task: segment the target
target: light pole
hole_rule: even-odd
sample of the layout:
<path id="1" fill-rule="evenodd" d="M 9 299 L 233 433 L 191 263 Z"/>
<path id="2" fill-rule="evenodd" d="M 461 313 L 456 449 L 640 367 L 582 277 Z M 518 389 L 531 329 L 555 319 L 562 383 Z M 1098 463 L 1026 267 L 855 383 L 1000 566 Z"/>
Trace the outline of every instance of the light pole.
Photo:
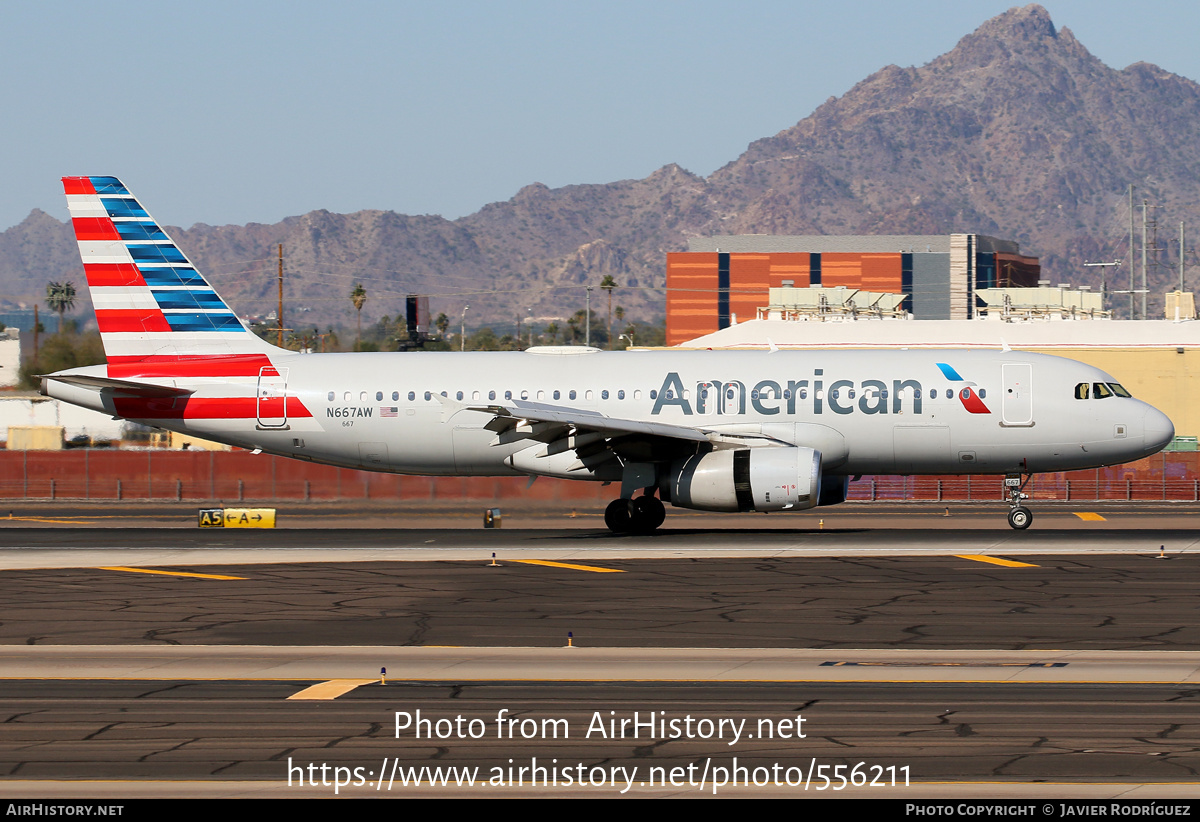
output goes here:
<path id="1" fill-rule="evenodd" d="M 465 316 L 470 307 L 469 304 L 464 306 L 461 317 L 460 334 L 460 351 L 465 351 Z"/>
<path id="2" fill-rule="evenodd" d="M 528 316 L 529 336 L 529 347 L 534 347 L 534 331 L 532 323 L 532 306 L 527 309 Z"/>
<path id="3" fill-rule="evenodd" d="M 622 339 L 628 340 L 629 344 L 629 347 L 633 348 L 634 344 L 633 335 L 631 334 L 623 334 L 619 334 L 618 341 Z"/>

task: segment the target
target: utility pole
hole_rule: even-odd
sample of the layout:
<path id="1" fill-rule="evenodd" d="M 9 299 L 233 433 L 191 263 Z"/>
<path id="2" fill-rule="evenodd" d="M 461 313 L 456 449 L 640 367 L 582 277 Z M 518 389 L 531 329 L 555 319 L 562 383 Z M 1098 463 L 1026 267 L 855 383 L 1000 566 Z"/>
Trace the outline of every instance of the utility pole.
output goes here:
<path id="1" fill-rule="evenodd" d="M 585 345 L 590 346 L 590 296 L 594 286 L 588 285 L 586 288 L 586 322 Z"/>
<path id="2" fill-rule="evenodd" d="M 460 351 L 465 351 L 465 316 L 470 307 L 469 304 L 464 306 L 461 317 L 460 336 Z"/>
<path id="3" fill-rule="evenodd" d="M 281 349 L 283 345 L 284 324 L 283 317 L 283 261 L 282 244 L 278 244 L 278 308 L 277 312 L 278 328 L 278 345 Z"/>
<path id="4" fill-rule="evenodd" d="M 1184 261 L 1185 257 L 1185 245 L 1184 222 L 1180 221 L 1179 255 L 1179 291 L 1182 293 L 1185 289 L 1185 278 L 1184 273 L 1185 265 Z"/>
<path id="5" fill-rule="evenodd" d="M 1133 196 L 1133 186 L 1129 183 L 1128 192 L 1129 241 L 1129 252 L 1127 257 L 1129 261 L 1129 293 L 1130 297 L 1129 314 L 1130 320 L 1135 319 L 1134 314 L 1134 295 L 1135 291 L 1134 268 L 1134 219 Z"/>

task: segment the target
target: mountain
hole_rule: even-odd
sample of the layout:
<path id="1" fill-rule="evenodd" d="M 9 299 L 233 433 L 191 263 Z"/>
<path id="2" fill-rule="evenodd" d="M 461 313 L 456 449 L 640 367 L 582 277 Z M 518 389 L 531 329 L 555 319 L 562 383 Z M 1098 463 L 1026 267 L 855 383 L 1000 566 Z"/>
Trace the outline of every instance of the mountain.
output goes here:
<path id="1" fill-rule="evenodd" d="M 1127 221 L 1126 185 L 1154 205 L 1163 229 L 1160 245 L 1177 235 L 1179 221 L 1200 226 L 1200 143 L 1188 138 L 1200 130 L 1200 85 L 1143 62 L 1118 70 L 1105 66 L 1039 5 L 1005 11 L 962 39 L 953 50 L 922 67 L 885 67 L 785 131 L 751 144 L 743 155 L 705 179 L 671 164 L 642 179 L 550 189 L 537 183 L 459 220 L 369 210 L 345 215 L 316 211 L 275 224 L 172 229 L 178 241 L 240 312 L 266 314 L 275 306 L 275 244 L 285 245 L 289 325 L 351 324 L 350 288 L 361 280 L 368 291 L 367 318 L 399 313 L 403 293 L 430 293 L 432 309 L 457 317 L 466 302 L 475 321 L 503 322 L 526 316 L 565 316 L 584 306 L 583 286 L 611 274 L 620 285 L 613 299 L 638 317 L 661 313 L 666 252 L 685 249 L 688 237 L 721 233 L 981 233 L 1019 240 L 1024 253 L 1040 256 L 1051 280 L 1099 285 L 1099 275 L 1081 263 L 1126 256 Z M 52 279 L 83 280 L 68 226 L 36 210 L 24 222 L 0 234 L 0 297 L 36 299 Z M 1151 292 L 1162 292 L 1176 283 L 1175 261 L 1164 256 L 1169 265 L 1151 273 Z M 169 216 L 170 203 L 149 203 L 150 209 Z M 593 308 L 601 311 L 605 295 L 596 291 Z M 1113 278 L 1129 282 L 1123 268 Z"/>

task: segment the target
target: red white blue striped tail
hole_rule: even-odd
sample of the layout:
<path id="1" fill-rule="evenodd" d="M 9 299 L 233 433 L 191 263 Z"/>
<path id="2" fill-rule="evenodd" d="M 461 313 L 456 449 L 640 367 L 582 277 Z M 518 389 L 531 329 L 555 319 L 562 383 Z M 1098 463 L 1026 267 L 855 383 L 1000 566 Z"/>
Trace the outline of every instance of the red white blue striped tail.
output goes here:
<path id="1" fill-rule="evenodd" d="M 63 177 L 65 193 L 111 374 L 127 370 L 151 377 L 145 369 L 162 370 L 163 376 L 213 370 L 228 374 L 228 366 L 242 359 L 247 375 L 270 363 L 265 355 L 285 352 L 256 337 L 240 320 L 118 178 L 112 177 Z"/>

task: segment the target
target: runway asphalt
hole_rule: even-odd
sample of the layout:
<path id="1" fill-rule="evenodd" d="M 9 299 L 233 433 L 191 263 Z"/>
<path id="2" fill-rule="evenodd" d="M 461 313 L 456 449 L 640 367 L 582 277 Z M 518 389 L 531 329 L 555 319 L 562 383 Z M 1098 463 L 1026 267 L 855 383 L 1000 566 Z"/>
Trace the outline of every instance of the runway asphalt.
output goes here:
<path id="1" fill-rule="evenodd" d="M 1022 798 L 1194 797 L 1200 789 L 1200 631 L 1195 624 L 1196 508 L 1170 505 L 1051 508 L 1026 533 L 1008 530 L 1001 507 L 855 509 L 819 518 L 748 518 L 680 517 L 652 537 L 614 537 L 577 513 L 576 522 L 515 516 L 489 531 L 464 514 L 437 509 L 415 517 L 381 510 L 284 512 L 276 531 L 216 531 L 194 528 L 194 509 L 22 508 L 0 522 L 0 712 L 0 761 L 10 762 L 2 796 L 333 796 L 333 784 L 299 785 L 290 762 L 375 772 L 337 795 L 381 795 L 408 766 L 537 767 L 530 762 L 608 768 L 605 785 L 404 786 L 412 795 L 817 796 L 812 781 L 859 768 L 877 783 L 845 786 L 838 796 Z M 584 735 L 590 723 L 662 711 L 661 717 L 777 729 L 806 711 L 813 734 L 784 741 L 693 737 Z M 483 737 L 422 738 L 394 729 L 395 714 L 419 710 L 436 719 L 485 722 Z M 518 719 L 562 720 L 572 737 L 498 738 L 491 723 L 501 709 Z M 784 783 L 716 786 L 721 767 L 736 775 L 734 757 L 744 766 L 807 776 L 806 789 Z M 622 794 L 611 779 L 617 766 L 644 776 Z M 686 783 L 689 767 L 709 767 L 701 785 Z M 886 782 L 905 769 L 908 788 Z"/>

